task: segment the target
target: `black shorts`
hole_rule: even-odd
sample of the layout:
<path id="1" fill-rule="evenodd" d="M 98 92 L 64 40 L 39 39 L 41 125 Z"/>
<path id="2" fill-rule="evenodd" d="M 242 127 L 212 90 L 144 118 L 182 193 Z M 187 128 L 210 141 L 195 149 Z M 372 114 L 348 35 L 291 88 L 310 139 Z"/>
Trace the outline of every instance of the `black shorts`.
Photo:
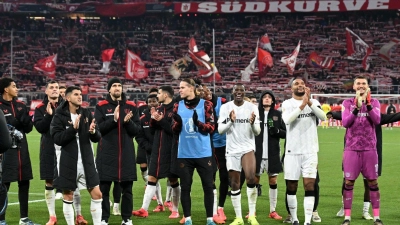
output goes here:
<path id="1" fill-rule="evenodd" d="M 137 164 L 148 163 L 148 160 L 146 152 L 144 149 L 144 148 L 139 147 L 137 150 L 137 154 L 136 161 Z"/>
<path id="2" fill-rule="evenodd" d="M 211 157 L 199 158 L 178 158 L 176 162 L 177 162 L 176 168 L 177 174 L 181 179 L 186 179 L 190 178 L 187 176 L 193 175 L 194 168 L 195 169 L 196 169 L 200 177 L 205 177 L 209 176 L 212 183 L 213 181 L 213 174 L 215 171 L 216 166 L 214 157 L 210 156 Z"/>

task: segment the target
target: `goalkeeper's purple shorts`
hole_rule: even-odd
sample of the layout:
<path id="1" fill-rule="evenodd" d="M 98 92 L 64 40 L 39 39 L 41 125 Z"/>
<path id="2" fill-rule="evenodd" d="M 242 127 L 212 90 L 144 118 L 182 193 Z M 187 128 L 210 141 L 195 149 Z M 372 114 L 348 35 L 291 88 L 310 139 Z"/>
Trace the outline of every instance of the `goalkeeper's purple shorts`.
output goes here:
<path id="1" fill-rule="evenodd" d="M 374 180 L 378 178 L 378 160 L 377 151 L 344 151 L 343 156 L 343 166 L 344 178 L 347 180 L 356 180 L 360 173 L 368 180 Z"/>

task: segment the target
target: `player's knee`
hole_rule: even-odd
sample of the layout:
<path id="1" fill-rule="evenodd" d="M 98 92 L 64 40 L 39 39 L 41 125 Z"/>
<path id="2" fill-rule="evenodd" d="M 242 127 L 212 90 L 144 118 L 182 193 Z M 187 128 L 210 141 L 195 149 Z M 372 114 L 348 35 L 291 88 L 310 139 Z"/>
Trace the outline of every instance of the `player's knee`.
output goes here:
<path id="1" fill-rule="evenodd" d="M 346 183 L 344 187 L 344 189 L 349 191 L 353 190 L 354 186 L 354 183 L 350 185 Z"/>
<path id="2" fill-rule="evenodd" d="M 354 186 L 355 181 L 353 180 L 345 180 L 345 185 L 352 186 Z"/>
<path id="3" fill-rule="evenodd" d="M 292 191 L 296 192 L 298 187 L 297 184 L 290 184 L 292 185 L 287 185 L 287 192 Z"/>
<path id="4" fill-rule="evenodd" d="M 235 182 L 231 181 L 231 186 L 232 190 L 234 190 L 235 191 L 240 189 L 240 185 L 239 182 Z"/>
<path id="5" fill-rule="evenodd" d="M 67 201 L 73 201 L 73 193 L 75 192 L 69 191 L 65 191 L 64 189 L 63 194 L 63 199 Z"/>
<path id="6" fill-rule="evenodd" d="M 377 185 L 378 184 L 377 179 L 373 179 L 375 180 L 368 180 L 368 186 L 375 185 Z"/>
<path id="7" fill-rule="evenodd" d="M 305 192 L 306 191 L 314 191 L 314 184 L 306 184 L 308 185 L 304 185 Z"/>
<path id="8" fill-rule="evenodd" d="M 273 176 L 269 177 L 269 185 L 276 185 L 277 183 L 277 176 Z"/>
<path id="9" fill-rule="evenodd" d="M 246 177 L 246 183 L 249 184 L 255 184 L 255 176 L 251 176 L 253 177 Z"/>
<path id="10" fill-rule="evenodd" d="M 377 181 L 375 179 L 375 182 L 369 182 L 368 184 L 370 192 L 371 191 L 379 191 L 379 189 Z"/>

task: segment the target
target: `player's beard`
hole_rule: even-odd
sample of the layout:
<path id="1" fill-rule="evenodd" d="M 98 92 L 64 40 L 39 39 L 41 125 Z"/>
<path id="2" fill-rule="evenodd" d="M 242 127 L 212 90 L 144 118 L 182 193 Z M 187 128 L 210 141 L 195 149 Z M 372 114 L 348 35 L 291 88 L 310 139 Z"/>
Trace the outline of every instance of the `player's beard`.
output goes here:
<path id="1" fill-rule="evenodd" d="M 112 96 L 113 98 L 118 99 L 121 97 L 121 93 L 119 92 L 117 93 L 113 93 Z"/>
<path id="2" fill-rule="evenodd" d="M 295 91 L 294 93 L 295 95 L 300 97 L 304 96 L 305 92 L 306 91 L 302 92 Z"/>

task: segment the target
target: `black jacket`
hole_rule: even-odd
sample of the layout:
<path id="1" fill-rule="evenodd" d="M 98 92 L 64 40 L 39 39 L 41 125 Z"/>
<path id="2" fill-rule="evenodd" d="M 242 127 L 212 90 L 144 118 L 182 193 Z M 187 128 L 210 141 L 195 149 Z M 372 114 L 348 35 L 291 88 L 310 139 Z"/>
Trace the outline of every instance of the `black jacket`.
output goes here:
<path id="1" fill-rule="evenodd" d="M 64 101 L 62 97 L 59 97 L 58 101 L 55 106 L 56 107 L 52 106 L 53 114 L 49 115 L 46 110 L 49 101 L 47 95 L 46 96 L 42 103 L 36 106 L 33 119 L 33 123 L 37 131 L 41 133 L 40 148 L 40 179 L 44 180 L 49 179 L 47 180 L 53 179 L 54 175 L 54 168 L 56 164 L 55 148 L 53 139 L 50 134 L 50 125 L 54 115 L 57 107 Z"/>
<path id="2" fill-rule="evenodd" d="M 171 176 L 171 152 L 173 141 L 173 134 L 171 126 L 173 113 L 174 101 L 168 104 L 164 104 L 160 105 L 157 109 L 158 112 L 163 112 L 164 118 L 159 121 L 152 119 L 150 120 L 150 124 L 151 132 L 154 133 L 154 142 L 152 148 L 150 163 L 149 174 L 157 178 L 163 178 Z"/>
<path id="3" fill-rule="evenodd" d="M 264 132 L 268 132 L 268 167 L 269 165 L 268 172 L 271 173 L 277 173 L 282 172 L 282 165 L 280 159 L 280 142 L 279 142 L 281 138 L 286 138 L 286 129 L 285 125 L 282 120 L 282 116 L 280 111 L 275 110 L 275 103 L 276 101 L 272 91 L 266 91 L 262 93 L 259 102 L 259 106 L 258 106 L 260 118 L 260 123 L 261 131 L 259 135 L 255 137 L 256 149 L 255 156 L 256 154 L 256 172 L 259 173 L 262 158 L 263 150 Z M 265 121 L 264 116 L 265 118 L 264 109 L 262 103 L 262 99 L 265 94 L 268 94 L 272 96 L 273 102 L 268 113 L 268 117 L 267 120 L 271 119 L 273 121 L 274 127 L 278 128 L 279 132 L 275 134 L 272 134 L 272 129 Z"/>
<path id="4" fill-rule="evenodd" d="M 381 126 L 386 124 L 395 122 L 400 121 L 400 113 L 388 114 L 382 114 L 381 112 L 381 120 L 380 124 L 375 126 L 375 130 L 377 143 L 376 143 L 378 158 L 378 174 L 380 177 L 382 170 L 382 128 Z M 342 120 L 342 116 L 341 112 L 337 112 L 333 111 L 335 112 L 329 112 L 326 114 L 331 114 L 333 119 L 340 120 Z"/>
<path id="5" fill-rule="evenodd" d="M 141 130 L 135 138 L 138 144 L 137 155 L 136 163 L 139 164 L 144 163 L 148 163 L 147 158 L 151 153 L 154 140 L 154 133 L 151 132 L 150 126 L 150 122 L 151 116 L 150 111 L 147 107 L 147 109 L 143 110 L 142 114 L 140 118 L 140 122 Z"/>
<path id="6" fill-rule="evenodd" d="M 55 144 L 61 146 L 61 152 L 57 167 L 55 167 L 54 180 L 54 187 L 63 190 L 75 190 L 77 187 L 77 174 L 78 148 L 80 151 L 85 174 L 87 188 L 89 189 L 99 185 L 99 177 L 95 167 L 93 150 L 91 142 L 97 142 L 100 140 L 101 136 L 100 132 L 97 126 L 94 134 L 89 134 L 89 128 L 93 118 L 92 114 L 88 109 L 82 108 L 79 109 L 81 116 L 78 130 L 73 129 L 73 123 L 69 109 L 69 102 L 65 100 L 60 107 L 58 107 L 50 125 L 50 133 Z M 76 138 L 79 134 L 79 148 Z"/>
<path id="7" fill-rule="evenodd" d="M 125 100 L 127 99 L 123 92 L 121 101 L 113 101 L 109 93 L 106 98 L 106 99 L 96 104 L 95 117 L 102 135 L 102 139 L 97 147 L 96 164 L 101 181 L 137 181 L 135 158 L 135 151 L 133 139 L 140 131 L 140 122 L 137 108 L 134 102 Z M 120 106 L 119 119 L 116 123 L 114 120 L 114 112 L 119 103 Z M 129 122 L 124 123 L 124 118 L 130 111 L 134 114 Z"/>
<path id="8" fill-rule="evenodd" d="M 5 119 L 3 111 L 0 110 L 0 141 L 1 139 L 0 146 L 0 154 L 4 152 L 10 148 L 11 146 L 11 137 L 8 130 L 7 123 Z"/>
<path id="9" fill-rule="evenodd" d="M 29 115 L 28 110 L 25 104 L 21 101 L 15 99 L 11 101 L 7 101 L 0 97 L 0 108 L 3 112 L 6 119 L 7 123 L 13 126 L 18 130 L 23 133 L 23 138 L 16 149 L 11 149 L 4 154 L 3 171 L 3 182 L 12 182 L 24 180 L 28 180 L 33 179 L 32 169 L 26 136 L 25 134 L 31 132 L 33 128 L 32 118 Z"/>

